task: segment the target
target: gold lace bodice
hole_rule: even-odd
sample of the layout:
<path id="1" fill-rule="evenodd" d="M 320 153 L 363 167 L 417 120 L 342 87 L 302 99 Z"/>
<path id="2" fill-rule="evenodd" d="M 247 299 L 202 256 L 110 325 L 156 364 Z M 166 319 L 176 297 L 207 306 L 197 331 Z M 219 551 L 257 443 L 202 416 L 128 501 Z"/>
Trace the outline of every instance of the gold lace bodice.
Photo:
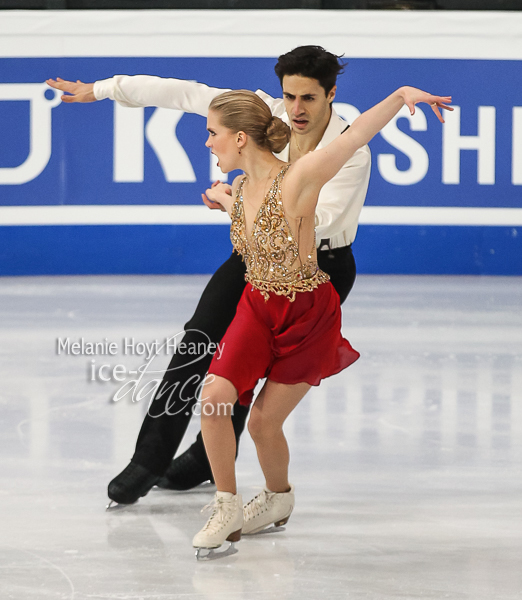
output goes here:
<path id="1" fill-rule="evenodd" d="M 258 212 L 253 224 L 250 242 L 247 237 L 243 197 L 243 187 L 246 177 L 241 180 L 236 193 L 236 198 L 232 209 L 231 240 L 235 250 L 242 255 L 247 271 L 245 278 L 253 287 L 259 290 L 267 301 L 270 292 L 288 297 L 290 301 L 294 301 L 297 292 L 311 291 L 329 280 L 329 276 L 319 269 L 315 255 L 315 235 L 312 248 L 305 261 L 302 261 L 299 250 L 300 223 L 298 227 L 298 238 L 296 239 L 284 214 L 281 187 L 283 179 L 290 165 L 286 164 L 275 178 Z"/>

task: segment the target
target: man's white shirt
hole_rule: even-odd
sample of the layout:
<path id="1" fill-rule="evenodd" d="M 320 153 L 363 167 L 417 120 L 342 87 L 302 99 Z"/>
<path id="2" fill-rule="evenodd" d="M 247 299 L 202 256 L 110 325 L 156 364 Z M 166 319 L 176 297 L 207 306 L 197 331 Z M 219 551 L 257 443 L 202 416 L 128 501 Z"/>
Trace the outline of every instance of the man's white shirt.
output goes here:
<path id="1" fill-rule="evenodd" d="M 351 244 L 355 239 L 360 213 L 365 199 L 369 181 L 371 164 L 371 155 L 367 145 L 358 150 L 343 166 L 339 172 L 321 189 L 316 210 L 316 235 L 318 240 L 330 238 L 330 248 L 337 248 Z M 183 80 L 142 75 L 134 76 L 119 75 L 112 78 L 95 82 L 94 87 L 94 94 L 97 100 L 109 98 L 126 107 L 138 107 L 153 106 L 174 109 L 207 117 L 209 104 L 214 97 L 228 90 L 210 87 L 204 84 Z M 331 118 L 323 136 L 316 149 L 324 148 L 347 128 L 347 123 L 332 110 Z M 282 99 L 275 99 L 261 90 L 257 90 L 256 94 L 266 102 L 273 114 L 289 124 L 289 119 Z M 288 162 L 289 144 L 277 157 Z"/>

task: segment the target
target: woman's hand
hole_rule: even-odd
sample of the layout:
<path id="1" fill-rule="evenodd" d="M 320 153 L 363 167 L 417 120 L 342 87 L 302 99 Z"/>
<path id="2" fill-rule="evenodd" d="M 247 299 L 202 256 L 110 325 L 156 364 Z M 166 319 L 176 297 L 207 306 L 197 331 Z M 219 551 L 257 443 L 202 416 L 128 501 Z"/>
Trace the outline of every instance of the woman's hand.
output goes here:
<path id="1" fill-rule="evenodd" d="M 46 80 L 46 83 L 53 88 L 65 92 L 71 95 L 62 95 L 61 100 L 66 103 L 80 102 L 85 103 L 97 101 L 93 90 L 94 84 L 90 83 L 84 83 L 79 80 L 76 83 L 58 78 L 56 80 L 50 79 Z"/>
<path id="2" fill-rule="evenodd" d="M 205 205 L 211 209 L 218 209 L 224 212 L 230 212 L 232 205 L 232 189 L 230 185 L 223 183 L 219 181 L 215 181 L 210 188 L 206 190 L 205 194 L 202 194 L 202 199 Z"/>
<path id="3" fill-rule="evenodd" d="M 451 111 L 455 110 L 447 104 L 452 102 L 452 97 L 448 96 L 444 97 L 432 95 L 414 87 L 405 86 L 399 90 L 399 91 L 403 98 L 405 103 L 410 110 L 412 116 L 415 112 L 415 104 L 423 102 L 429 104 L 441 123 L 445 122 L 439 109 Z"/>

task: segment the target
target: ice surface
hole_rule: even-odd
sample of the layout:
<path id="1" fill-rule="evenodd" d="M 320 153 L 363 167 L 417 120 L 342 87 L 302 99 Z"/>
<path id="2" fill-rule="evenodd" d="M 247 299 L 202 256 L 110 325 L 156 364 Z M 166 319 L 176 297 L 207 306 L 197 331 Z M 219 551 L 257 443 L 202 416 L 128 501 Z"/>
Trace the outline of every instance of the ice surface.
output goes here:
<path id="1" fill-rule="evenodd" d="M 103 277 L 5 278 L 0 280 L 0 361 L 2 377 L 0 397 L 0 507 L 2 518 L 0 541 L 0 598 L 5 599 L 220 599 L 323 599 L 385 600 L 427 599 L 513 600 L 522 598 L 522 279 L 512 278 L 361 276 L 343 308 L 345 334 L 363 356 L 357 364 L 313 390 L 290 417 L 286 427 L 291 451 L 291 480 L 296 486 L 296 508 L 285 530 L 242 538 L 235 554 L 208 563 L 196 563 L 190 540 L 206 520 L 199 510 L 213 497 L 213 485 L 183 493 L 154 490 L 134 506 L 105 513 L 107 482 L 128 463 L 147 403 L 109 400 L 121 384 L 89 381 L 94 366 L 121 364 L 132 371 L 145 362 L 141 355 L 122 355 L 124 337 L 147 343 L 179 332 L 193 311 L 207 277 Z M 246 501 L 264 485 L 252 441 L 244 434 L 237 466 L 240 490 Z M 119 351 L 115 356 L 57 355 L 56 339 L 115 342 Z M 190 444 L 200 425 L 193 420 L 183 446 Z M 167 356 L 155 360 L 159 371 L 167 366 Z"/>

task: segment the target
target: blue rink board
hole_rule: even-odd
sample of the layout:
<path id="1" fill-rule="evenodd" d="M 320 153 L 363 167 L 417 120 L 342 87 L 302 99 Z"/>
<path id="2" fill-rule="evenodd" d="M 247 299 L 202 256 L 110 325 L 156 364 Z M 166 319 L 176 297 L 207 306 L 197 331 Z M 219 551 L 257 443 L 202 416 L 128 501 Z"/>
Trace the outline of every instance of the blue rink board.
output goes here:
<path id="1" fill-rule="evenodd" d="M 0 260 L 3 275 L 142 274 L 173 274 L 212 273 L 227 259 L 232 249 L 229 239 L 227 226 L 181 226 L 82 226 L 0 227 Z M 522 237 L 518 229 L 503 227 L 455 227 L 361 226 L 353 247 L 358 273 L 521 275 Z"/>
<path id="2" fill-rule="evenodd" d="M 481 186 L 477 181 L 477 151 L 461 151 L 460 183 L 448 185 L 442 182 L 442 128 L 428 108 L 423 107 L 428 123 L 426 131 L 411 131 L 407 119 L 398 120 L 398 128 L 424 147 L 429 157 L 429 167 L 423 179 L 411 185 L 395 185 L 385 179 L 379 169 L 378 158 L 380 154 L 394 154 L 398 170 L 407 170 L 411 164 L 407 156 L 378 135 L 371 143 L 373 165 L 367 206 L 475 207 L 522 208 L 522 186 L 512 183 L 513 108 L 522 104 L 522 69 L 520 61 L 393 59 L 352 59 L 340 79 L 336 100 L 364 110 L 404 83 L 453 96 L 455 104 L 461 107 L 461 135 L 476 136 L 478 107 L 494 107 L 496 115 L 495 140 L 495 183 Z M 108 101 L 87 105 L 59 105 L 52 109 L 52 150 L 48 164 L 38 176 L 20 185 L 0 184 L 0 206 L 200 204 L 200 192 L 209 185 L 209 163 L 204 118 L 184 114 L 174 131 L 195 173 L 196 181 L 168 182 L 155 151 L 146 139 L 143 153 L 144 179 L 139 182 L 116 182 L 113 177 L 114 104 Z M 94 273 L 212 273 L 231 251 L 225 226 L 0 226 L 0 275 Z M 360 273 L 455 273 L 522 274 L 522 251 L 517 227 L 372 226 L 361 226 L 354 248 Z M 0 58 L 0 83 L 17 84 L 42 82 L 47 76 L 92 81 L 117 73 L 136 74 L 145 73 L 191 79 L 222 87 L 261 88 L 275 96 L 281 91 L 273 70 L 274 58 L 106 58 Z M 0 101 L 0 169 L 13 168 L 23 163 L 29 152 L 29 101 Z M 152 107 L 144 110 L 145 125 L 154 113 Z"/>

